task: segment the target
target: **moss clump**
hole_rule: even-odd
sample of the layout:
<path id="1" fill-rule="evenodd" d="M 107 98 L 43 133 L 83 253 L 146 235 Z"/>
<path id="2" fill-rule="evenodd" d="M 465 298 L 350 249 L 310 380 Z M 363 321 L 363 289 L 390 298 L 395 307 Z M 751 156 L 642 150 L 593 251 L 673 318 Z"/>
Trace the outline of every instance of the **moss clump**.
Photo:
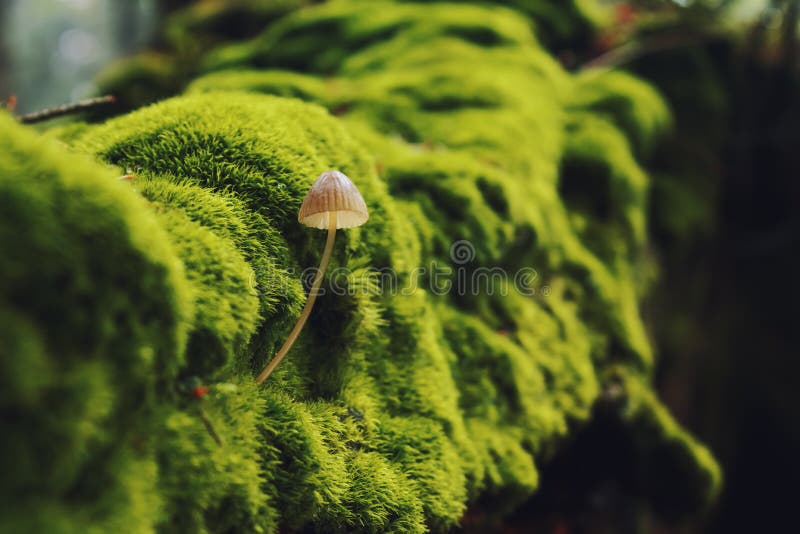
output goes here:
<path id="1" fill-rule="evenodd" d="M 187 56 L 198 54 L 219 43 L 253 36 L 261 31 L 267 25 L 283 15 L 309 3 L 307 0 L 273 0 L 269 2 L 258 0 L 204 0 L 187 6 L 170 15 L 166 28 L 166 37 L 170 44 L 181 54 Z"/>
<path id="2" fill-rule="evenodd" d="M 3 317 L 2 379 L 2 483 L 4 531 L 59 530 L 68 526 L 101 529 L 129 521 L 131 525 L 147 525 L 157 517 L 158 497 L 151 495 L 156 470 L 148 454 L 153 411 L 169 398 L 170 384 L 181 368 L 191 302 L 182 267 L 165 233 L 140 198 L 115 179 L 114 173 L 45 141 L 2 114 L 0 136 L 6 149 L 0 164 L 0 244 L 7 253 L 0 262 L 0 313 Z M 85 507 L 77 509 L 70 505 L 71 496 L 83 500 Z M 138 480 L 130 479 L 136 469 L 142 469 Z"/>
<path id="3" fill-rule="evenodd" d="M 316 89 L 314 99 L 341 116 L 376 156 L 394 193 L 401 197 L 413 194 L 413 211 L 421 209 L 445 228 L 425 235 L 436 241 L 421 243 L 437 256 L 446 256 L 448 244 L 463 236 L 483 247 L 505 240 L 505 259 L 513 258 L 517 265 L 536 265 L 539 272 L 567 269 L 584 279 L 585 308 L 598 310 L 587 317 L 600 331 L 616 330 L 620 356 L 634 359 L 648 366 L 652 356 L 641 322 L 636 316 L 636 271 L 629 268 L 644 239 L 644 174 L 617 131 L 612 132 L 619 148 L 592 153 L 601 168 L 616 167 L 614 181 L 602 182 L 602 172 L 595 173 L 599 197 L 614 195 L 622 214 L 620 223 L 603 235 L 611 242 L 601 251 L 594 236 L 580 236 L 588 222 L 575 210 L 567 213 L 560 198 L 572 184 L 581 189 L 585 182 L 569 169 L 570 147 L 580 148 L 579 142 L 572 144 L 570 122 L 576 122 L 582 105 L 580 87 L 589 82 L 572 83 L 550 57 L 541 51 L 523 19 L 504 9 L 488 10 L 471 6 L 455 10 L 436 5 L 384 7 L 382 18 L 352 3 L 338 3 L 293 14 L 250 43 L 235 45 L 243 56 L 230 60 L 231 70 L 216 72 L 197 80 L 189 91 L 208 91 L 217 86 L 275 93 L 270 71 L 240 71 L 242 67 L 267 63 L 285 65 L 268 54 L 291 54 L 294 40 L 304 36 L 303 46 L 314 47 L 316 25 L 336 24 L 342 60 L 331 63 L 335 76 Z M 494 20 L 493 29 L 503 35 L 491 47 L 453 31 Z M 641 96 L 652 99 L 653 95 L 637 81 L 639 92 L 609 89 L 605 92 L 637 109 L 647 107 Z M 493 205 L 511 220 L 504 222 L 477 206 Z M 653 121 L 667 122 L 663 104 L 653 111 Z M 490 264 L 499 251 L 481 250 L 480 259 Z M 365 35 L 384 35 L 367 46 L 361 45 Z M 295 76 L 295 84 L 309 86 L 309 76 Z M 462 220 L 467 213 L 479 226 L 474 229 Z M 335 54 L 320 42 L 316 52 Z M 296 65 L 305 70 L 321 70 L 316 65 Z M 380 34 L 388 25 L 395 29 L 389 35 Z M 464 69 L 471 64 L 483 65 L 482 69 Z M 276 72 L 285 84 L 292 80 Z M 462 175 L 459 185 L 449 183 Z M 375 129 L 391 137 L 372 134 Z M 304 57 L 321 57 L 304 51 Z M 559 167 L 570 175 L 560 177 Z M 564 102 L 554 107 L 544 102 Z"/>
<path id="4" fill-rule="evenodd" d="M 248 209 L 242 200 L 233 194 L 216 193 L 184 181 L 139 173 L 134 186 L 160 212 L 170 212 L 169 217 L 181 219 L 181 213 L 193 222 L 208 230 L 206 240 L 222 240 L 220 245 L 237 264 L 236 254 L 240 253 L 246 265 L 239 265 L 238 282 L 229 285 L 232 298 L 226 303 L 231 307 L 238 307 L 256 297 L 259 302 L 258 330 L 249 340 L 250 347 L 248 351 L 236 349 L 228 350 L 224 362 L 236 362 L 235 368 L 242 369 L 249 367 L 249 354 L 263 352 L 278 343 L 284 325 L 288 326 L 287 315 L 298 315 L 301 303 L 299 283 L 286 268 L 279 265 L 274 258 L 285 258 L 288 252 L 285 240 L 260 214 Z M 186 255 L 208 263 L 208 254 L 198 254 L 192 251 L 192 241 L 183 239 Z M 206 303 L 210 316 L 225 315 L 225 311 L 213 299 Z M 245 320 L 243 326 L 253 320 L 251 309 L 235 315 Z M 198 275 L 209 279 L 212 287 L 217 279 L 213 271 Z M 201 371 L 196 365 L 189 365 L 196 374 Z M 249 271 L 247 278 L 243 279 L 242 267 Z M 203 350 L 193 352 L 204 360 Z M 214 328 L 206 330 L 206 335 L 214 335 Z M 202 335 L 193 338 L 202 345 Z M 188 231 L 197 233 L 203 231 L 196 228 Z M 181 221 L 183 225 L 189 225 L 187 221 Z M 239 297 L 243 303 L 236 302 Z"/>
<path id="5" fill-rule="evenodd" d="M 624 135 L 606 120 L 587 114 L 576 114 L 568 126 L 570 132 L 561 164 L 559 190 L 568 210 L 574 228 L 599 257 L 611 261 L 621 257 L 637 258 L 646 239 L 645 215 L 648 182 L 645 174 L 631 154 L 629 145 Z"/>
<path id="6" fill-rule="evenodd" d="M 81 137 L 78 143 L 82 149 L 94 152 L 107 161 L 123 167 L 138 168 L 144 173 L 165 174 L 214 190 L 232 192 L 269 225 L 298 242 L 291 251 L 309 261 L 309 233 L 297 226 L 296 214 L 303 196 L 317 169 L 336 167 L 349 174 L 364 177 L 359 184 L 365 194 L 375 197 L 375 208 L 369 214 L 375 225 L 342 234 L 347 248 L 358 254 L 372 252 L 378 266 L 395 265 L 387 250 L 392 227 L 384 185 L 377 180 L 367 155 L 337 122 L 330 120 L 324 110 L 295 101 L 261 98 L 242 93 L 219 93 L 169 101 L 116 120 L 112 120 Z M 279 265 L 297 267 L 287 258 L 275 258 Z M 309 147 L 301 152 L 297 147 Z"/>
<path id="7" fill-rule="evenodd" d="M 644 383 L 637 378 L 623 375 L 621 382 L 627 397 L 621 416 L 628 422 L 636 449 L 641 456 L 638 463 L 639 474 L 645 494 L 651 499 L 660 514 L 673 519 L 682 517 L 694 510 L 702 509 L 720 492 L 722 481 L 722 471 L 709 450 L 683 429 L 679 425 Z M 687 488 L 680 493 L 671 490 L 677 487 Z"/>
<path id="8" fill-rule="evenodd" d="M 189 84 L 187 88 L 187 93 L 194 93 L 228 91 L 242 91 L 267 94 L 292 98 L 296 98 L 309 102 L 327 103 L 327 94 L 326 83 L 319 78 L 289 71 L 273 70 L 266 71 L 252 70 L 245 71 L 238 71 L 234 74 L 226 71 L 209 74 Z"/>
<path id="9" fill-rule="evenodd" d="M 160 414 L 159 487 L 163 500 L 163 514 L 157 523 L 159 530 L 167 532 L 226 532 L 240 530 L 251 532 L 271 532 L 277 528 L 277 514 L 270 495 L 263 491 L 264 476 L 261 452 L 263 438 L 261 418 L 264 410 L 264 402 L 252 380 L 243 380 L 231 383 L 221 382 L 213 386 L 207 396 L 201 400 L 191 399 L 172 409 L 165 410 Z M 205 424 L 211 424 L 212 432 L 207 429 Z"/>
<path id="10" fill-rule="evenodd" d="M 254 279 L 254 274 L 233 243 L 192 221 L 181 212 L 172 210 L 158 215 L 162 224 L 169 231 L 172 242 L 186 269 L 187 278 L 191 285 L 195 312 L 186 349 L 186 366 L 194 376 L 206 376 L 241 359 L 242 354 L 255 330 L 258 322 L 258 300 L 250 285 Z"/>
<path id="11" fill-rule="evenodd" d="M 602 378 L 612 366 L 621 368 L 646 389 L 653 356 L 637 306 L 643 292 L 646 175 L 631 144 L 632 131 L 655 136 L 665 117 L 642 112 L 656 96 L 635 83 L 609 82 L 610 108 L 588 99 L 590 81 L 568 76 L 538 44 L 525 17 L 497 7 L 336 2 L 299 11 L 277 22 L 254 40 L 218 49 L 203 60 L 212 72 L 195 81 L 187 94 L 99 124 L 63 131 L 71 146 L 121 170 L 134 169 L 139 212 L 158 225 L 172 262 L 180 258 L 185 274 L 164 291 L 143 296 L 135 306 L 179 292 L 187 349 L 172 343 L 171 392 L 183 392 L 162 400 L 144 460 L 158 469 L 148 483 L 156 488 L 162 513 L 142 516 L 142 530 L 205 531 L 299 529 L 329 532 L 447 530 L 456 526 L 469 502 L 484 502 L 491 514 L 505 514 L 539 488 L 538 468 L 591 413 Z M 334 167 L 354 177 L 371 211 L 368 225 L 341 233 L 331 266 L 349 269 L 327 275 L 340 291 L 323 296 L 292 353 L 261 390 L 247 386 L 253 371 L 269 360 L 305 301 L 299 281 L 303 267 L 316 265 L 324 234 L 298 226 L 295 213 L 315 176 Z M 682 443 L 684 473 L 706 473 L 709 464 L 650 394 L 645 411 L 660 444 Z M 14 351 L 30 351 L 32 368 L 46 367 L 47 338 L 15 340 Z M 25 333 L 41 326 L 9 305 L 6 313 Z M 202 402 L 185 393 L 178 379 L 211 387 Z M 27 399 L 37 380 L 27 380 L 12 389 L 14 399 Z M 112 179 L 103 186 L 131 202 L 132 193 Z M 461 239 L 472 243 L 466 257 L 456 256 L 450 246 Z M 106 324 L 100 319 L 78 325 L 88 335 Z M 52 227 L 74 215 L 39 216 Z M 698 495 L 711 497 L 711 485 L 700 485 Z M 444 288 L 432 272 L 445 269 Z M 75 509 L 94 505 L 87 497 Z"/>
<path id="12" fill-rule="evenodd" d="M 232 65 L 239 66 L 245 64 L 257 67 L 285 68 L 291 70 L 331 73 L 341 69 L 346 62 L 352 62 L 362 50 L 377 50 L 412 37 L 422 40 L 441 34 L 464 38 L 478 45 L 513 43 L 532 38 L 525 20 L 499 8 L 491 9 L 463 5 L 458 9 L 434 3 L 423 6 L 410 4 L 332 2 L 313 9 L 300 10 L 282 19 L 251 42 L 218 49 L 209 54 L 204 62 L 205 69 L 216 70 Z M 427 15 L 427 20 L 419 16 L 422 11 Z M 415 35 L 409 35 L 409 27 Z"/>
<path id="13" fill-rule="evenodd" d="M 625 134 L 639 156 L 647 156 L 651 154 L 656 144 L 671 125 L 671 116 L 664 100 L 652 86 L 635 77 L 622 72 L 590 70 L 576 77 L 577 87 L 574 98 L 574 105 L 578 108 L 609 117 Z"/>
<path id="14" fill-rule="evenodd" d="M 526 14 L 534 20 L 536 30 L 550 50 L 558 51 L 565 47 L 586 46 L 596 34 L 597 28 L 608 24 L 610 18 L 607 9 L 592 0 L 571 0 L 556 2 L 549 0 L 532 1 L 528 0 L 502 0 L 504 4 Z"/>
<path id="15" fill-rule="evenodd" d="M 386 1 L 358 4 L 360 13 L 352 11 L 353 2 L 328 2 L 339 6 L 317 8 L 318 3 L 305 0 L 203 0 L 191 3 L 169 14 L 163 26 L 163 35 L 158 47 L 158 54 L 143 54 L 109 68 L 99 79 L 99 93 L 118 95 L 120 103 L 116 111 L 125 111 L 176 94 L 205 69 L 216 69 L 251 61 L 256 67 L 282 67 L 305 70 L 310 66 L 327 71 L 358 50 L 391 37 L 395 31 L 415 24 L 420 9 L 435 17 L 431 29 L 436 32 L 442 26 L 445 35 L 486 47 L 495 47 L 530 38 L 530 26 L 549 51 L 590 47 L 599 27 L 608 26 L 609 12 L 591 0 L 571 0 L 567 2 L 510 0 L 490 4 L 481 0 L 470 2 L 476 6 L 458 5 L 455 10 L 451 2 L 398 2 L 407 6 L 393 5 Z M 258 52 L 245 40 L 254 38 L 261 44 Z M 306 13 L 312 5 L 317 11 L 306 20 Z M 422 40 L 430 39 L 430 35 L 419 34 Z M 339 46 L 338 41 L 356 41 Z M 280 50 L 272 50 L 280 40 Z M 325 14 L 321 21 L 319 15 L 323 10 Z"/>

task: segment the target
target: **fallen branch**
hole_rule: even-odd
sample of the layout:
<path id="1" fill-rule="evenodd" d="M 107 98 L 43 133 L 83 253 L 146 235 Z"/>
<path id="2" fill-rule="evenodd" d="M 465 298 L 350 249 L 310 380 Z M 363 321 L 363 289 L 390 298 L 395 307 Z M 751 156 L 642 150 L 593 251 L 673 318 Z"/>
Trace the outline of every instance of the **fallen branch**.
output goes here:
<path id="1" fill-rule="evenodd" d="M 92 108 L 113 103 L 117 100 L 113 95 L 108 95 L 95 98 L 88 99 L 77 102 L 46 109 L 19 116 L 19 121 L 26 124 L 36 123 L 67 115 L 86 111 Z"/>

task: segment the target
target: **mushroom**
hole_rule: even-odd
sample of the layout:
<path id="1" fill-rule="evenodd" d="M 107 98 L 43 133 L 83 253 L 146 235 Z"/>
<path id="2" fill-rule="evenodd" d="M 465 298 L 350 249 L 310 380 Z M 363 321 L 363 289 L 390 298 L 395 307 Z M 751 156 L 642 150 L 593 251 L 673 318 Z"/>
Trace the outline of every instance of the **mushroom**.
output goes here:
<path id="1" fill-rule="evenodd" d="M 300 316 L 282 347 L 255 380 L 260 384 L 270 375 L 293 345 L 308 318 L 317 296 L 332 250 L 337 228 L 347 228 L 361 226 L 367 221 L 369 214 L 365 203 L 355 184 L 342 172 L 331 170 L 321 174 L 312 185 L 299 210 L 298 219 L 300 223 L 309 227 L 328 230 L 327 239 L 320 264 L 315 277 L 305 305 Z"/>

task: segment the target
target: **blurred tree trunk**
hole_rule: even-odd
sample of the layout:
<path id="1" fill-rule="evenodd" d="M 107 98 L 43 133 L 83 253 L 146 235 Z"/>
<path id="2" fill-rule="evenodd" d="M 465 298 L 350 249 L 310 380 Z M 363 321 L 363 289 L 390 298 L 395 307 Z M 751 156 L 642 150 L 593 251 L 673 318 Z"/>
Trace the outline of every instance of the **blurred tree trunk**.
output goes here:
<path id="1" fill-rule="evenodd" d="M 8 73 L 10 69 L 10 64 L 8 56 L 8 44 L 3 36 L 6 34 L 5 29 L 6 12 L 9 7 L 10 2 L 4 2 L 0 4 L 0 99 L 6 100 L 10 93 L 10 84 L 8 78 Z"/>

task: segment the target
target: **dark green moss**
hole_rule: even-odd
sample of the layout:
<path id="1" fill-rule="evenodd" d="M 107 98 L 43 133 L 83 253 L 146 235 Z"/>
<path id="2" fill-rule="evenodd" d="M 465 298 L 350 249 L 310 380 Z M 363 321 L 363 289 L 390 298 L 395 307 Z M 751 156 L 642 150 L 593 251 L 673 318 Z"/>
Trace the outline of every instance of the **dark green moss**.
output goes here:
<path id="1" fill-rule="evenodd" d="M 722 482 L 721 469 L 708 450 L 678 424 L 644 383 L 635 377 L 627 376 L 622 382 L 627 398 L 623 414 L 630 426 L 632 437 L 641 457 L 639 464 L 639 474 L 646 494 L 652 501 L 660 514 L 671 519 L 684 517 L 693 510 L 703 510 L 720 491 Z"/>

